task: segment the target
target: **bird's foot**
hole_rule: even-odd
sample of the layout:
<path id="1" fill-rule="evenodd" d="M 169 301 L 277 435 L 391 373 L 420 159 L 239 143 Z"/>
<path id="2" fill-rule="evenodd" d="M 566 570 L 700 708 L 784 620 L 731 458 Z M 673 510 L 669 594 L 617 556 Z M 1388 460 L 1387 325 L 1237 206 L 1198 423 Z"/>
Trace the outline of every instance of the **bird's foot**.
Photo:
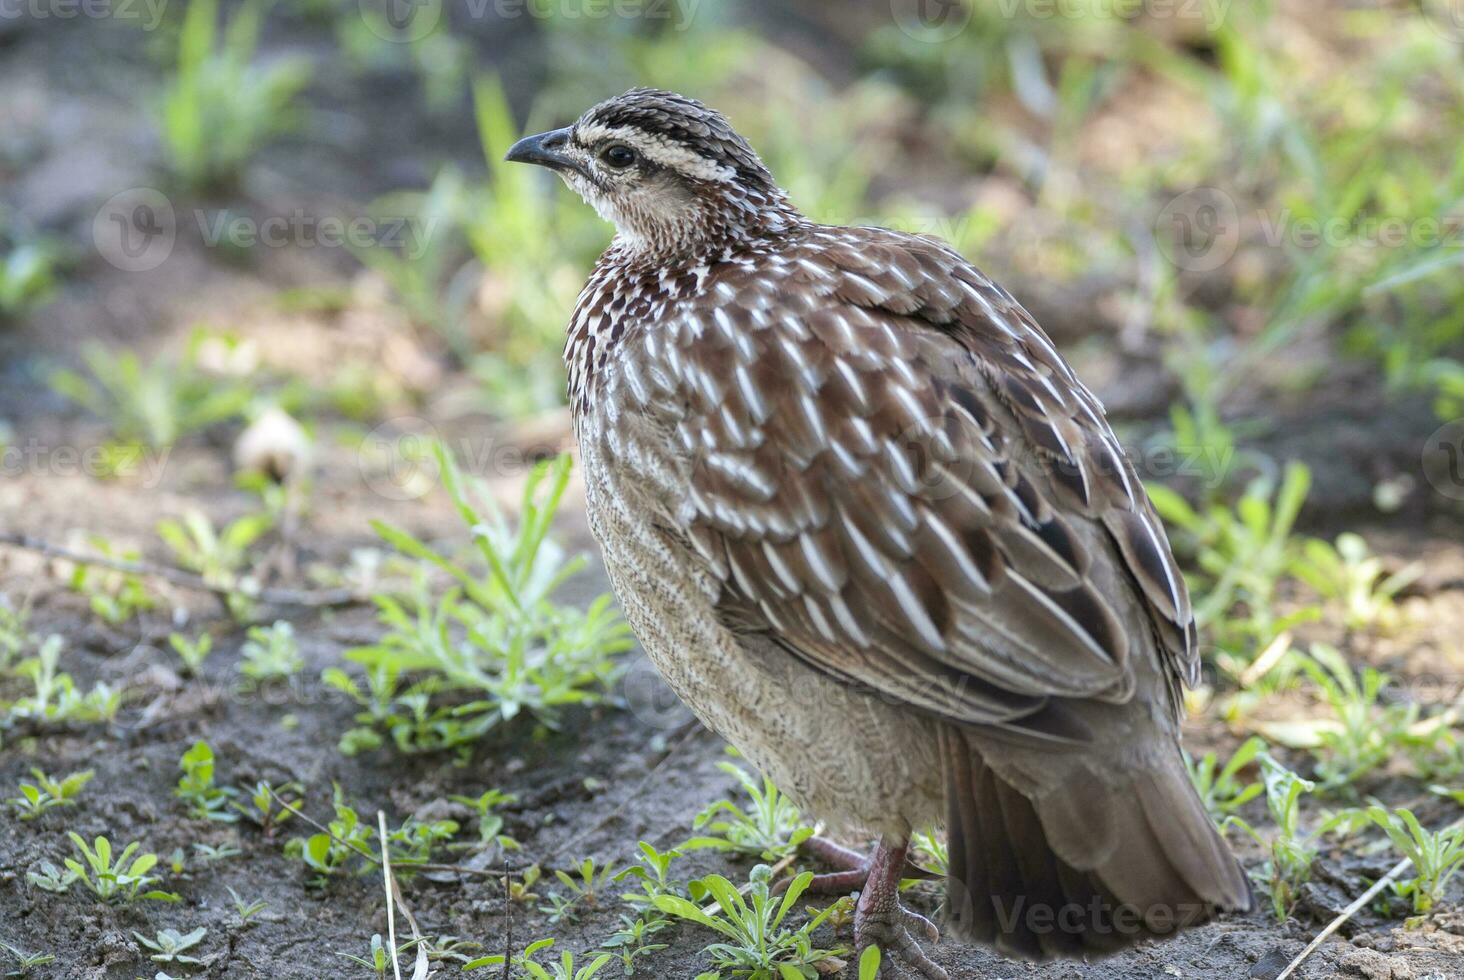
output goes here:
<path id="1" fill-rule="evenodd" d="M 891 843 L 883 838 L 868 863 L 865 882 L 857 902 L 854 921 L 855 941 L 854 970 L 868 945 L 878 945 L 897 977 L 912 973 L 923 980 L 949 980 L 949 974 L 926 955 L 912 934 L 921 935 L 931 943 L 938 942 L 939 933 L 934 924 L 924 917 L 904 907 L 899 899 L 899 886 L 906 864 L 907 842 Z"/>

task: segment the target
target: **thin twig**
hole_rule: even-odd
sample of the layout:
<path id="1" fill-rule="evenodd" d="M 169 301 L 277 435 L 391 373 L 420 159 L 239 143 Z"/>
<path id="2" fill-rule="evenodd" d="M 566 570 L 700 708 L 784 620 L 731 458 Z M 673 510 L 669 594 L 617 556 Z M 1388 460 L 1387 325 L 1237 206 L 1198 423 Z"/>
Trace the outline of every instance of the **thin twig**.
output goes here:
<path id="1" fill-rule="evenodd" d="M 0 544 L 79 564 L 106 568 L 120 572 L 159 578 L 185 589 L 208 592 L 223 599 L 239 591 L 238 583 L 219 584 L 208 581 L 202 576 L 178 567 L 148 561 L 124 559 L 83 553 L 33 536 L 18 532 L 0 531 Z M 349 589 L 302 590 L 274 587 L 263 587 L 252 597 L 272 605 L 287 605 L 324 608 L 358 604 L 368 600 Z"/>
<path id="2" fill-rule="evenodd" d="M 1293 959 L 1277 977 L 1276 980 L 1285 980 L 1318 948 L 1349 919 L 1357 912 L 1368 904 L 1380 891 L 1391 883 L 1411 866 L 1411 859 L 1404 858 L 1338 915 Z"/>
<path id="3" fill-rule="evenodd" d="M 1287 980 L 1312 953 L 1317 949 L 1349 919 L 1368 904 L 1380 892 L 1408 870 L 1412 864 L 1411 859 L 1405 857 L 1339 914 L 1277 975 L 1276 980 Z M 1464 823 L 1462 819 L 1437 832 L 1444 833 Z"/>
<path id="4" fill-rule="evenodd" d="M 510 980 L 510 972 L 512 957 L 513 930 L 512 899 L 509 875 L 504 875 L 502 880 L 504 888 L 505 908 L 505 931 L 503 968 L 500 980 Z"/>
<path id="5" fill-rule="evenodd" d="M 388 935 L 390 955 L 395 980 L 402 980 L 398 962 L 395 923 L 394 882 L 391 870 L 384 811 L 378 810 L 378 826 L 382 869 L 387 903 Z"/>

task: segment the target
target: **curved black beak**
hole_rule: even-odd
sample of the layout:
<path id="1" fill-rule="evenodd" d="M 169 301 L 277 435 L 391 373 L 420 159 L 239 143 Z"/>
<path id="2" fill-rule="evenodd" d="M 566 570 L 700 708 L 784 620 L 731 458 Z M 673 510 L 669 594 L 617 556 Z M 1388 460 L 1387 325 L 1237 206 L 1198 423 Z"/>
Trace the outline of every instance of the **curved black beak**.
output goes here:
<path id="1" fill-rule="evenodd" d="M 548 167 L 556 170 L 569 169 L 580 171 L 581 167 L 577 161 L 560 152 L 568 141 L 570 128 L 564 128 L 522 138 L 509 149 L 505 156 L 505 161 L 528 163 Z"/>

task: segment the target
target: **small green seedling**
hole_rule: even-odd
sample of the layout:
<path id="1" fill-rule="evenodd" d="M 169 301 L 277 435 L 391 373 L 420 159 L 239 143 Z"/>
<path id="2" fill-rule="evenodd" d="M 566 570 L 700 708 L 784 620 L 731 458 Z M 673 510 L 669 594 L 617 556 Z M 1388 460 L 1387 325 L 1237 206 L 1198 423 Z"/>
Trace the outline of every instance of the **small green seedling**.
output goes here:
<path id="1" fill-rule="evenodd" d="M 192 847 L 200 861 L 210 864 L 236 857 L 241 856 L 243 852 L 239 847 L 226 843 L 218 845 L 212 845 L 201 842 L 193 842 Z"/>
<path id="2" fill-rule="evenodd" d="M 668 895 L 687 897 L 686 884 L 669 876 L 672 863 L 684 855 L 678 850 L 660 851 L 646 841 L 639 841 L 638 846 L 642 856 L 638 863 L 621 869 L 614 876 L 615 882 L 627 882 L 633 879 L 639 882 L 642 891 L 621 894 L 622 900 L 634 907 L 644 910 L 654 910 L 654 903 L 657 896 Z"/>
<path id="3" fill-rule="evenodd" d="M 574 955 L 568 951 L 562 951 L 559 961 L 550 963 L 547 967 L 534 961 L 533 957 L 539 952 L 549 949 L 555 944 L 555 940 L 551 938 L 537 941 L 525 948 L 523 953 L 513 958 L 510 965 L 524 971 L 529 980 L 590 980 L 598 974 L 602 968 L 614 958 L 611 953 L 601 953 L 584 966 L 576 967 Z M 463 965 L 464 970 L 504 965 L 504 956 L 499 954 L 473 960 Z"/>
<path id="4" fill-rule="evenodd" d="M 370 940 L 368 956 L 363 957 L 348 953 L 337 951 L 337 955 L 372 971 L 377 978 L 384 978 L 392 963 L 381 934 L 373 934 Z"/>
<path id="5" fill-rule="evenodd" d="M 555 870 L 556 877 L 568 892 L 568 896 L 556 892 L 550 896 L 549 905 L 539 908 L 555 923 L 576 918 L 580 907 L 595 907 L 598 903 L 600 894 L 612 880 L 614 872 L 610 865 L 597 865 L 593 859 L 587 858 L 576 869 L 577 874 L 573 875 L 563 870 Z"/>
<path id="6" fill-rule="evenodd" d="M 149 958 L 154 962 L 175 964 L 183 966 L 202 966 L 204 961 L 192 955 L 188 955 L 187 951 L 197 946 L 207 934 L 206 928 L 200 927 L 182 935 L 176 929 L 166 928 L 160 931 L 151 939 L 134 930 L 133 935 L 140 945 L 151 952 Z"/>
<path id="7" fill-rule="evenodd" d="M 17 675 L 31 681 L 33 693 L 11 703 L 0 702 L 0 720 L 24 720 L 43 725 L 113 721 L 121 707 L 121 691 L 99 681 L 85 694 L 78 691 L 70 675 L 58 669 L 60 653 L 65 641 L 54 633 L 46 638 L 35 657 L 25 659 L 14 669 Z"/>
<path id="8" fill-rule="evenodd" d="M 212 651 L 213 639 L 211 633 L 203 632 L 195 640 L 178 633 L 170 634 L 168 640 L 171 647 L 183 662 L 185 673 L 195 677 L 199 676 L 204 662 Z"/>
<path id="9" fill-rule="evenodd" d="M 1266 749 L 1265 741 L 1257 737 L 1253 737 L 1242 744 L 1224 765 L 1220 766 L 1217 754 L 1212 752 L 1189 764 L 1190 778 L 1207 810 L 1217 825 L 1223 825 L 1227 818 L 1236 813 L 1248 802 L 1261 794 L 1265 787 L 1258 781 L 1243 782 L 1239 777 L 1240 772 L 1255 762 Z"/>
<path id="10" fill-rule="evenodd" d="M 1269 842 L 1238 816 L 1231 815 L 1228 819 L 1251 835 L 1259 844 L 1268 849 L 1270 855 L 1264 870 L 1267 879 L 1273 912 L 1279 922 L 1284 922 L 1294 908 L 1302 886 L 1310 879 L 1319 850 L 1316 834 L 1306 833 L 1301 826 L 1300 804 L 1302 797 L 1315 789 L 1315 784 L 1298 776 L 1264 753 L 1260 756 L 1268 810 L 1277 830 Z"/>
<path id="11" fill-rule="evenodd" d="M 267 907 L 267 903 L 262 900 L 245 901 L 230 885 L 225 887 L 229 893 L 241 927 L 245 927 L 251 924 L 252 919 Z"/>
<path id="12" fill-rule="evenodd" d="M 241 651 L 244 660 L 239 664 L 239 672 L 258 682 L 286 679 L 299 671 L 304 665 L 292 624 L 286 621 L 278 620 L 268 627 L 253 627 L 248 632 L 248 639 Z"/>
<path id="13" fill-rule="evenodd" d="M 759 781 L 743 769 L 724 761 L 719 767 L 737 779 L 750 798 L 749 805 L 745 809 L 725 799 L 715 802 L 700 813 L 693 821 L 693 830 L 710 830 L 713 836 L 698 836 L 687 841 L 680 848 L 689 850 L 707 848 L 757 856 L 766 861 L 776 861 L 794 853 L 799 845 L 813 835 L 813 828 L 803 824 L 798 808 L 766 777 Z"/>
<path id="14" fill-rule="evenodd" d="M 1364 538 L 1349 531 L 1338 536 L 1334 545 L 1318 538 L 1306 541 L 1294 566 L 1295 574 L 1310 585 L 1325 600 L 1342 607 L 1344 625 L 1353 630 L 1374 628 L 1393 629 L 1399 624 L 1399 612 L 1395 602 L 1396 595 L 1423 575 L 1424 567 L 1421 563 L 1412 563 L 1391 574 L 1385 574 L 1381 559 L 1371 554 Z"/>
<path id="15" fill-rule="evenodd" d="M 1409 810 L 1399 808 L 1390 813 L 1380 806 L 1369 807 L 1368 815 L 1387 835 L 1397 851 L 1412 862 L 1415 877 L 1396 885 L 1398 894 L 1411 899 L 1415 915 L 1422 915 L 1432 910 L 1443 895 L 1450 880 L 1464 868 L 1464 823 L 1456 823 L 1436 832 L 1426 830 Z"/>
<path id="16" fill-rule="evenodd" d="M 27 873 L 27 881 L 33 886 L 45 891 L 55 893 L 66 893 L 77 879 L 77 875 L 68 870 L 62 870 L 50 861 L 44 859 L 39 863 L 38 868 Z"/>
<path id="17" fill-rule="evenodd" d="M 667 948 L 667 944 L 651 942 L 653 935 L 672 924 L 659 910 L 651 909 L 637 918 L 620 915 L 621 926 L 601 944 L 602 948 L 613 955 L 620 962 L 624 976 L 633 976 L 644 960 Z"/>
<path id="18" fill-rule="evenodd" d="M 199 740 L 179 758 L 179 766 L 183 773 L 174 791 L 174 795 L 188 804 L 190 817 L 219 822 L 236 822 L 239 818 L 231 806 L 231 801 L 237 794 L 237 789 L 215 785 L 215 760 L 213 751 L 206 741 Z"/>
<path id="19" fill-rule="evenodd" d="M 19 785 L 21 796 L 6 801 L 15 809 L 22 820 L 34 820 L 55 807 L 74 805 L 76 796 L 84 785 L 94 777 L 94 770 L 89 770 L 73 773 L 58 780 L 51 777 L 38 768 L 32 768 L 31 772 L 36 782 L 32 784 L 22 781 Z"/>
<path id="20" fill-rule="evenodd" d="M 76 832 L 68 832 L 68 836 L 83 861 L 67 858 L 64 862 L 74 881 L 80 881 L 99 899 L 109 902 L 127 902 L 140 899 L 176 902 L 181 899 L 178 895 L 158 890 L 141 891 L 158 880 L 147 873 L 157 864 L 158 858 L 154 853 L 137 853 L 139 845 L 135 842 L 129 843 L 114 857 L 111 842 L 104 836 L 97 836 L 90 847 Z"/>
<path id="21" fill-rule="evenodd" d="M 201 511 L 191 510 L 180 520 L 165 519 L 156 526 L 159 535 L 181 565 L 203 577 L 208 584 L 225 592 L 225 605 L 237 621 L 247 621 L 252 615 L 260 587 L 258 579 L 246 572 L 250 561 L 249 548 L 275 525 L 268 514 L 261 512 L 243 515 L 218 530 Z"/>
<path id="22" fill-rule="evenodd" d="M 912 846 L 920 855 L 919 864 L 932 870 L 941 876 L 945 876 L 949 866 L 949 857 L 946 841 L 931 830 L 921 830 L 912 835 Z"/>
<path id="23" fill-rule="evenodd" d="M 236 183 L 250 157 L 262 146 L 298 125 L 299 115 L 294 106 L 298 93 L 309 83 L 312 72 L 309 62 L 297 56 L 273 59 L 268 65 L 254 64 L 261 24 L 269 3 L 252 0 L 235 8 L 220 38 L 218 34 L 218 0 L 199 0 L 188 5 L 178 36 L 176 73 L 165 84 L 160 113 L 161 136 L 171 170 L 187 189 L 201 191 L 218 190 Z"/>
<path id="24" fill-rule="evenodd" d="M 141 456 L 140 448 L 164 449 L 188 434 L 240 415 L 252 396 L 248 385 L 224 382 L 201 371 L 191 355 L 183 359 L 163 358 L 144 364 L 135 353 L 88 344 L 81 352 L 90 377 L 69 371 L 59 371 L 50 378 L 52 388 L 107 422 L 120 445 L 116 449 L 130 448 L 134 467 Z"/>
<path id="25" fill-rule="evenodd" d="M 267 837 L 273 836 L 276 829 L 295 815 L 291 807 L 298 809 L 304 794 L 304 789 L 298 782 L 290 781 L 273 788 L 269 782 L 260 780 L 249 793 L 247 802 L 234 801 L 230 804 L 246 819 L 258 825 Z M 278 800 L 283 800 L 288 807 L 280 804 Z"/>
<path id="26" fill-rule="evenodd" d="M 77 563 L 68 582 L 72 590 L 87 597 L 92 612 L 106 623 L 115 626 L 125 623 L 144 611 L 156 608 L 157 602 L 147 582 L 141 575 L 82 563 Z M 87 540 L 93 550 L 103 557 L 135 562 L 141 558 L 140 551 L 118 547 L 104 537 L 93 535 Z"/>
<path id="27" fill-rule="evenodd" d="M 1317 755 L 1317 774 L 1324 790 L 1346 789 L 1399 753 L 1410 738 L 1409 729 L 1417 717 L 1417 706 L 1384 703 L 1381 696 L 1390 679 L 1386 675 L 1369 666 L 1356 673 L 1336 648 L 1321 644 L 1313 644 L 1310 659 L 1302 661 L 1303 669 L 1320 690 L 1334 716 L 1335 724 L 1316 729 L 1321 748 Z"/>
<path id="28" fill-rule="evenodd" d="M 449 800 L 471 807 L 478 815 L 479 847 L 496 846 L 506 849 L 517 849 L 518 843 L 515 839 L 502 833 L 504 822 L 503 817 L 495 811 L 502 806 L 517 803 L 517 796 L 490 788 L 476 798 L 462 795 L 450 795 Z"/>
<path id="29" fill-rule="evenodd" d="M 53 963 L 56 958 L 53 954 L 37 953 L 28 953 L 13 945 L 0 941 L 0 947 L 16 964 L 15 968 L 3 974 L 8 977 L 23 978 L 30 975 L 30 971 L 38 967 Z"/>
<path id="30" fill-rule="evenodd" d="M 536 466 L 525 483 L 517 523 L 506 521 L 482 487 L 465 478 L 448 451 L 437 445 L 434 460 L 444 486 L 471 533 L 474 555 L 468 563 L 439 551 L 405 531 L 376 521 L 374 528 L 387 543 L 417 564 L 411 598 L 374 595 L 386 633 L 376 645 L 349 650 L 344 657 L 365 670 L 367 691 L 341 669 L 327 671 L 324 679 L 364 707 L 342 747 L 358 751 L 381 743 L 383 732 L 401 752 L 459 750 L 501 725 L 526 714 L 547 728 L 557 726 L 564 708 L 601 701 L 620 671 L 614 655 L 629 649 L 629 631 L 608 597 L 600 596 L 584 610 L 556 602 L 553 594 L 584 565 L 582 557 L 571 557 L 550 535 L 555 512 L 569 485 L 569 457 Z M 445 574 L 453 583 L 444 591 L 432 581 Z"/>

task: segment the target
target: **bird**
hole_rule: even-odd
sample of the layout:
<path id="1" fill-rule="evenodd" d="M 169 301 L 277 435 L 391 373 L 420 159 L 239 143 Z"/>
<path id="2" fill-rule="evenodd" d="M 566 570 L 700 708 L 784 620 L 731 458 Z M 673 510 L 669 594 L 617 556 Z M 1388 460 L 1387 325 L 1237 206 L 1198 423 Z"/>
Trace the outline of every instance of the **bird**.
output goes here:
<path id="1" fill-rule="evenodd" d="M 590 525 L 625 616 L 646 654 L 683 703 L 830 832 L 878 839 L 867 856 L 816 837 L 811 853 L 836 868 L 811 880 L 811 891 L 858 895 L 853 918 L 856 955 L 878 944 L 894 968 L 931 980 L 949 976 L 926 952 L 941 931 L 900 901 L 900 880 L 923 873 L 911 860 L 911 834 L 943 823 L 948 851 L 942 916 L 946 934 L 1020 958 L 1095 957 L 1252 905 L 1251 886 L 1189 781 L 1179 742 L 1183 687 L 1198 682 L 1199 662 L 1194 611 L 1162 525 L 1098 402 L 1021 304 L 950 246 L 934 238 L 884 229 L 820 224 L 801 213 L 724 114 L 674 92 L 639 87 L 590 107 L 570 126 L 519 139 L 505 159 L 549 168 L 615 228 L 578 298 L 565 334 L 567 385 Z"/>

